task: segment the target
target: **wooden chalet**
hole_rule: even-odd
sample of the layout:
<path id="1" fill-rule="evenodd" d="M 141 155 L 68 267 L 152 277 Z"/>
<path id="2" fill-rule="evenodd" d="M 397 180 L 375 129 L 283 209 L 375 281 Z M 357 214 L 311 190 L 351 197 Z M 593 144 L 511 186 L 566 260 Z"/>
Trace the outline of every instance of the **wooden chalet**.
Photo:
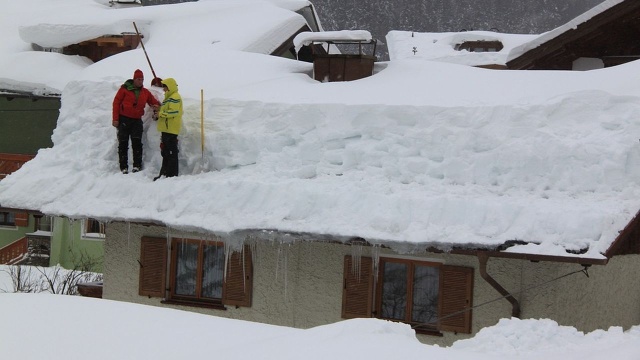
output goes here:
<path id="1" fill-rule="evenodd" d="M 68 55 L 77 55 L 84 56 L 95 62 L 97 62 L 112 55 L 137 48 L 140 42 L 140 39 L 136 33 L 123 33 L 118 35 L 107 35 L 97 38 L 70 45 L 63 48 L 63 54 Z"/>
<path id="2" fill-rule="evenodd" d="M 637 39 L 640 35 L 640 1 L 634 0 L 625 0 L 606 9 L 576 26 L 566 26 L 567 30 L 560 33 L 542 44 L 523 53 L 507 62 L 508 69 L 523 70 L 574 70 L 574 61 L 583 58 L 601 60 L 601 67 L 609 67 L 640 59 L 640 43 Z"/>

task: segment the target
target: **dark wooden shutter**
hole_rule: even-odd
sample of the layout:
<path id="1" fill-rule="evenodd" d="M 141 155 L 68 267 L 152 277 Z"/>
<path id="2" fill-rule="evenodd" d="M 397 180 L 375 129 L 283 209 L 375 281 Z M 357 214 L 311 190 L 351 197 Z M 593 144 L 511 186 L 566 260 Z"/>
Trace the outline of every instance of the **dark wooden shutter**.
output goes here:
<path id="1" fill-rule="evenodd" d="M 360 264 L 359 269 L 354 270 L 354 259 L 348 254 L 344 259 L 343 288 L 342 318 L 367 318 L 372 317 L 373 301 L 373 262 L 371 257 L 360 257 Z"/>
<path id="2" fill-rule="evenodd" d="M 27 213 L 15 213 L 15 225 L 18 227 L 27 227 L 29 222 L 29 214 Z"/>
<path id="3" fill-rule="evenodd" d="M 472 268 L 444 265 L 441 269 L 441 296 L 442 298 L 440 316 L 440 329 L 443 331 L 448 331 L 464 333 L 471 333 L 471 326 L 472 314 L 470 308 L 472 305 L 473 283 L 474 272 Z M 462 311 L 466 309 L 470 309 L 467 311 Z"/>
<path id="4" fill-rule="evenodd" d="M 141 241 L 139 288 L 139 295 L 154 297 L 164 297 L 165 293 L 167 246 L 165 238 L 157 238 L 143 237 Z"/>
<path id="5" fill-rule="evenodd" d="M 252 302 L 252 283 L 253 281 L 252 270 L 253 272 L 251 251 L 249 246 L 244 246 L 244 251 L 232 253 L 228 261 L 223 290 L 223 303 L 226 305 L 250 307 Z"/>

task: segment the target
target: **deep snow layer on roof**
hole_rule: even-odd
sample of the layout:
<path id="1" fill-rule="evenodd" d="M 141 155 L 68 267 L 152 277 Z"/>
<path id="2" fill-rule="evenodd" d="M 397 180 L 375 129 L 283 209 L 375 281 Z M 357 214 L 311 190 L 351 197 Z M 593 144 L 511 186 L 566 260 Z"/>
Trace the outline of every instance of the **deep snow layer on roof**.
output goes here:
<path id="1" fill-rule="evenodd" d="M 566 256 L 568 251 L 588 251 L 582 257 L 600 258 L 621 230 L 640 209 L 640 117 L 640 62 L 588 72 L 496 71 L 410 58 L 376 65 L 375 75 L 355 82 L 320 83 L 310 79 L 312 64 L 208 46 L 188 41 L 172 47 L 163 47 L 161 37 L 147 48 L 161 77 L 175 77 L 185 102 L 184 128 L 180 136 L 180 177 L 152 182 L 160 167 L 159 136 L 152 121 L 146 116 L 144 172 L 126 175 L 118 173 L 115 131 L 111 126 L 111 102 L 118 87 L 137 68 L 147 69 L 141 49 L 119 54 L 85 68 L 64 88 L 60 118 L 53 136 L 54 148 L 41 150 L 35 159 L 0 183 L 0 206 L 31 209 L 76 218 L 92 217 L 107 221 L 155 221 L 175 228 L 226 233 L 250 228 L 359 237 L 406 252 L 432 245 L 444 248 L 453 246 L 494 247 L 512 239 L 530 242 L 506 251 Z M 204 152 L 201 140 L 200 90 L 204 92 Z M 62 68 L 68 57 L 51 57 L 50 68 Z"/>

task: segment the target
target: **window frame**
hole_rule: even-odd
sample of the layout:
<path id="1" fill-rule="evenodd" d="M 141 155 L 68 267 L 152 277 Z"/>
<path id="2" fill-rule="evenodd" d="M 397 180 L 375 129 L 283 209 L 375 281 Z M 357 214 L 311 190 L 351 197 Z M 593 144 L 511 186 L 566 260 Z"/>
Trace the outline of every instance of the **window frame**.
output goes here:
<path id="1" fill-rule="evenodd" d="M 53 217 L 51 216 L 43 215 L 41 216 L 36 216 L 34 217 L 35 223 L 35 231 L 53 232 Z"/>
<path id="2" fill-rule="evenodd" d="M 226 310 L 226 306 L 245 307 L 252 307 L 253 277 L 253 263 L 251 246 L 245 244 L 241 249 L 234 250 L 220 241 L 210 240 L 179 238 L 163 238 L 142 236 L 141 240 L 140 257 L 139 290 L 138 294 L 141 296 L 162 298 L 162 303 L 219 309 Z M 177 247 L 184 240 L 210 244 L 212 243 L 222 245 L 225 252 L 223 279 L 222 298 L 213 300 L 210 298 L 200 299 L 181 295 L 175 296 L 175 268 L 177 252 Z"/>
<path id="3" fill-rule="evenodd" d="M 438 276 L 437 293 L 438 297 L 437 314 L 437 318 L 440 319 L 442 310 L 442 297 L 440 296 L 442 279 L 441 269 L 443 264 L 439 262 L 434 262 L 426 260 L 418 260 L 403 258 L 380 257 L 378 267 L 378 273 L 375 297 L 375 311 L 376 317 L 385 320 L 402 322 L 410 325 L 414 328 L 421 328 L 421 331 L 434 332 L 438 332 L 437 327 L 439 321 L 431 326 L 425 326 L 428 324 L 412 321 L 414 302 L 414 291 L 416 267 L 419 266 L 434 268 L 438 269 Z M 385 263 L 403 264 L 407 266 L 405 302 L 404 319 L 387 318 L 382 316 L 383 294 L 383 287 L 385 283 Z"/>
<path id="4" fill-rule="evenodd" d="M 384 266 L 378 265 L 383 261 L 408 262 L 413 262 L 420 265 L 427 264 L 439 267 L 438 322 L 435 327 L 412 323 L 404 320 L 387 319 L 410 324 L 416 333 L 439 336 L 443 336 L 442 331 L 471 334 L 472 330 L 472 318 L 474 279 L 474 268 L 461 266 L 450 265 L 445 262 L 433 261 L 426 259 L 416 259 L 415 257 L 385 256 L 376 259 L 377 265 L 371 257 L 344 255 L 342 316 L 344 319 L 370 317 L 381 318 L 381 287 L 383 283 L 383 272 Z M 407 311 L 405 315 L 412 313 Z"/>
<path id="5" fill-rule="evenodd" d="M 106 237 L 105 230 L 105 224 L 96 219 L 92 218 L 85 218 L 82 224 L 82 230 L 81 237 L 87 239 L 100 240 L 104 240 Z M 97 226 L 98 232 L 92 231 Z"/>
<path id="6" fill-rule="evenodd" d="M 3 211 L 1 212 L 0 213 L 0 227 L 16 227 L 16 222 L 15 217 L 16 219 L 15 213 L 7 211 Z"/>
<path id="7" fill-rule="evenodd" d="M 216 241 L 209 241 L 185 238 L 172 238 L 171 242 L 170 257 L 170 262 L 169 285 L 168 300 L 178 302 L 208 304 L 223 307 L 225 274 L 224 273 L 224 260 L 222 266 L 222 286 L 220 298 L 208 298 L 202 296 L 204 261 L 204 247 L 213 245 L 221 248 L 224 252 L 224 243 Z M 177 278 L 178 250 L 185 244 L 197 244 L 198 248 L 196 275 L 196 284 L 195 295 L 176 294 L 177 284 Z"/>

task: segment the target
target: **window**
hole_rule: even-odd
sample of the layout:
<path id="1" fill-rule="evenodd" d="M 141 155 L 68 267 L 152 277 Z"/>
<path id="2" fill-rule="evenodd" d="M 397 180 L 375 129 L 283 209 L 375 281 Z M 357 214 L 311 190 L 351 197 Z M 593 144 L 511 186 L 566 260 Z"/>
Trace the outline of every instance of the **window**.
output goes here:
<path id="1" fill-rule="evenodd" d="M 439 331 L 449 331 L 471 333 L 471 312 L 473 281 L 473 268 L 452 266 L 434 262 L 395 258 L 379 258 L 377 278 L 373 276 L 373 262 L 371 258 L 361 257 L 359 266 L 354 266 L 354 260 L 348 255 L 345 259 L 342 317 L 346 318 L 361 317 L 375 317 L 408 323 L 419 333 L 439 333 Z"/>
<path id="2" fill-rule="evenodd" d="M 52 218 L 49 216 L 36 216 L 34 217 L 35 223 L 35 227 L 36 231 L 40 231 L 51 232 L 52 230 Z"/>
<path id="3" fill-rule="evenodd" d="M 503 44 L 499 41 L 492 41 L 480 40 L 478 41 L 466 41 L 460 44 L 456 44 L 454 48 L 458 51 L 466 50 L 470 52 L 500 52 L 503 48 Z"/>
<path id="4" fill-rule="evenodd" d="M 417 262 L 395 259 L 381 259 L 380 264 L 379 298 L 377 302 L 380 318 L 401 321 L 413 324 L 437 324 L 439 306 L 439 264 Z"/>
<path id="5" fill-rule="evenodd" d="M 20 212 L 0 212 L 0 226 L 21 227 L 27 227 L 29 224 L 29 214 Z"/>
<path id="6" fill-rule="evenodd" d="M 15 226 L 15 217 L 14 213 L 8 212 L 0 212 L 0 226 Z"/>
<path id="7" fill-rule="evenodd" d="M 176 299 L 196 300 L 221 302 L 222 298 L 224 267 L 225 260 L 223 244 L 219 243 L 195 240 L 179 239 L 174 239 L 172 245 L 172 270 L 171 274 L 172 284 L 171 298 Z"/>
<path id="8" fill-rule="evenodd" d="M 105 238 L 105 225 L 97 220 L 95 219 L 89 218 L 84 221 L 83 233 L 82 236 L 89 238 Z"/>
<path id="9" fill-rule="evenodd" d="M 244 247 L 242 251 L 232 253 L 228 258 L 225 253 L 225 248 L 222 242 L 192 239 L 173 238 L 169 250 L 166 245 L 167 239 L 143 237 L 141 244 L 141 250 L 140 295 L 165 298 L 167 302 L 191 305 L 224 308 L 224 305 L 251 306 L 252 276 L 251 252 L 248 246 Z M 166 271 L 168 258 L 170 265 L 168 275 Z M 169 284 L 167 289 L 164 284 Z"/>

